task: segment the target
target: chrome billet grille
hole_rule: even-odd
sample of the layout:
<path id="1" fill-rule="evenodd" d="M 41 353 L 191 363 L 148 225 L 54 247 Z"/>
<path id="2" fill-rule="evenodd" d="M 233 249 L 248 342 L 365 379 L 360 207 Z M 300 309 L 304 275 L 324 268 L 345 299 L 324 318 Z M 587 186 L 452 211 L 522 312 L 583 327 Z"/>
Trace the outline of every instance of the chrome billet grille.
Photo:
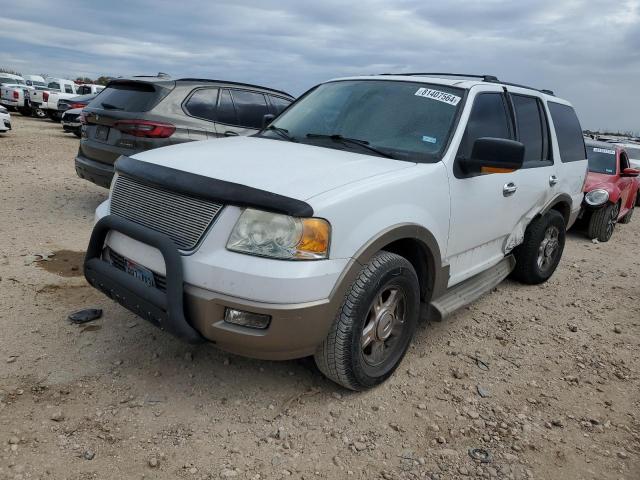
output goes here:
<path id="1" fill-rule="evenodd" d="M 180 250 L 189 251 L 195 248 L 224 205 L 212 201 L 193 197 L 141 182 L 123 175 L 118 175 L 112 191 L 111 200 L 111 213 L 141 225 L 169 236 Z"/>

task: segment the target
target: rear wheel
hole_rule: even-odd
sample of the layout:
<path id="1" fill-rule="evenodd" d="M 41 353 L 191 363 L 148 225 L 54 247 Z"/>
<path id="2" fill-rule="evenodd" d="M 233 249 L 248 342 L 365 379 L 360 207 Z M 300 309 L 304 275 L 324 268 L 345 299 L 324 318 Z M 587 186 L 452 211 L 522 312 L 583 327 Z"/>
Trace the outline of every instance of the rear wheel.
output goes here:
<path id="1" fill-rule="evenodd" d="M 559 263 L 564 249 L 566 228 L 564 217 L 558 211 L 552 210 L 533 220 L 526 229 L 523 243 L 516 248 L 513 253 L 516 259 L 516 266 L 511 276 L 526 284 L 537 284 L 545 282 L 553 274 Z"/>
<path id="2" fill-rule="evenodd" d="M 347 293 L 329 333 L 315 354 L 316 364 L 323 374 L 335 382 L 349 389 L 360 391 L 376 386 L 388 378 L 399 365 L 409 346 L 417 325 L 419 310 L 419 283 L 413 266 L 403 257 L 382 250 L 365 265 Z"/>
<path id="3" fill-rule="evenodd" d="M 593 212 L 589 221 L 587 232 L 588 237 L 592 239 L 596 239 L 601 242 L 607 242 L 611 237 L 615 228 L 619 212 L 619 204 L 609 204 Z"/>

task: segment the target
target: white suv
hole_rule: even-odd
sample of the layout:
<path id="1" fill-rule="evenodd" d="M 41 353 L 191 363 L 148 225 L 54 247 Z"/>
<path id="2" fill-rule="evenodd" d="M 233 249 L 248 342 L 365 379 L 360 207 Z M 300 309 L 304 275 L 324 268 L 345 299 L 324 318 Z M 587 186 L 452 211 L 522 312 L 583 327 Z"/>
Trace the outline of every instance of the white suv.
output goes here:
<path id="1" fill-rule="evenodd" d="M 187 143 L 119 158 L 109 200 L 99 206 L 84 268 L 87 281 L 133 312 L 187 341 L 207 340 L 230 352 L 265 359 L 288 359 L 313 355 L 322 373 L 348 389 L 363 390 L 385 381 L 399 364 L 412 339 L 423 305 L 427 314 L 442 317 L 488 291 L 510 274 L 529 285 L 546 281 L 556 269 L 564 247 L 565 232 L 579 214 L 588 164 L 580 125 L 572 106 L 548 92 L 502 82 L 491 76 L 461 76 L 437 74 L 404 74 L 346 78 L 329 81 L 310 90 L 256 136 Z"/>

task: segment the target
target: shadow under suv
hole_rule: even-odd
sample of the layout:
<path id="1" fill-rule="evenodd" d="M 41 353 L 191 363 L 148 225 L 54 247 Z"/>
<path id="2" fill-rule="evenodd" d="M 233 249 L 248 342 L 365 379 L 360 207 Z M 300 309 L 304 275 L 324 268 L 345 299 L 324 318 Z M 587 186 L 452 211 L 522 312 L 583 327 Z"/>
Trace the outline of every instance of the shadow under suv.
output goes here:
<path id="1" fill-rule="evenodd" d="M 121 155 L 130 156 L 143 151 L 184 142 L 229 136 L 248 135 L 256 133 L 262 128 L 265 114 L 278 116 L 295 98 L 283 91 L 252 85 L 225 81 L 196 79 L 171 79 L 167 77 L 135 77 L 113 80 L 83 111 L 83 124 L 81 141 L 75 164 L 77 176 L 109 189 L 114 172 L 114 163 Z"/>

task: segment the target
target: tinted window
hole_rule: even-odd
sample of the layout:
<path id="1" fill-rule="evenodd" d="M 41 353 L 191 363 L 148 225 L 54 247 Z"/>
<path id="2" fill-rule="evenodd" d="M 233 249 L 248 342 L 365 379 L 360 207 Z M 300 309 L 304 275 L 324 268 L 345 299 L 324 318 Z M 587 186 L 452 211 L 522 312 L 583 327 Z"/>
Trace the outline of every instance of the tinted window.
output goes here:
<path id="1" fill-rule="evenodd" d="M 488 137 L 512 139 L 510 124 L 507 114 L 506 106 L 502 94 L 496 93 L 484 93 L 478 95 L 475 100 L 460 148 L 457 155 L 464 158 L 470 157 L 475 140 L 484 137 Z"/>
<path id="2" fill-rule="evenodd" d="M 64 86 L 65 90 L 65 93 L 74 93 L 73 89 L 71 85 L 66 85 Z"/>
<path id="3" fill-rule="evenodd" d="M 603 147 L 587 147 L 588 163 L 589 171 L 591 172 L 612 175 L 616 175 L 616 154 L 615 149 Z"/>
<path id="4" fill-rule="evenodd" d="M 212 121 L 216 121 L 216 105 L 218 97 L 218 89 L 197 89 L 191 96 L 185 105 L 186 110 L 193 116 Z"/>
<path id="5" fill-rule="evenodd" d="M 87 86 L 81 86 L 77 88 L 77 92 L 79 95 L 83 95 L 90 94 L 91 92 L 91 87 Z"/>
<path id="6" fill-rule="evenodd" d="M 143 82 L 125 82 L 110 83 L 101 93 L 98 105 L 91 105 L 99 108 L 101 106 L 106 109 L 119 110 L 129 112 L 145 112 L 151 110 L 163 98 L 171 91 L 167 88 Z"/>
<path id="7" fill-rule="evenodd" d="M 285 109 L 289 106 L 291 102 L 290 100 L 279 97 L 273 96 L 269 96 L 272 105 L 274 110 L 273 114 L 278 115 Z"/>
<path id="8" fill-rule="evenodd" d="M 269 111 L 263 94 L 253 92 L 237 90 L 233 90 L 232 93 L 233 100 L 238 116 L 239 125 L 245 127 L 258 129 L 262 128 L 263 118 Z"/>
<path id="9" fill-rule="evenodd" d="M 525 152 L 524 161 L 538 161 L 545 159 L 543 154 L 544 148 L 543 137 L 544 135 L 543 122 L 538 100 L 536 98 L 517 95 L 512 95 L 512 98 L 515 111 L 518 130 L 519 141 L 523 143 L 525 147 Z"/>
<path id="10" fill-rule="evenodd" d="M 552 102 L 548 102 L 549 108 L 554 125 L 562 162 L 569 162 L 573 161 L 584 160 L 586 156 L 584 141 L 580 124 L 576 114 L 572 107 Z"/>
<path id="11" fill-rule="evenodd" d="M 238 118 L 236 112 L 229 90 L 224 90 L 220 91 L 219 102 L 217 112 L 217 121 L 227 124 L 234 125 L 238 125 Z"/>
<path id="12" fill-rule="evenodd" d="M 48 87 L 49 89 L 60 90 L 60 84 L 56 82 L 52 82 L 48 84 Z"/>

